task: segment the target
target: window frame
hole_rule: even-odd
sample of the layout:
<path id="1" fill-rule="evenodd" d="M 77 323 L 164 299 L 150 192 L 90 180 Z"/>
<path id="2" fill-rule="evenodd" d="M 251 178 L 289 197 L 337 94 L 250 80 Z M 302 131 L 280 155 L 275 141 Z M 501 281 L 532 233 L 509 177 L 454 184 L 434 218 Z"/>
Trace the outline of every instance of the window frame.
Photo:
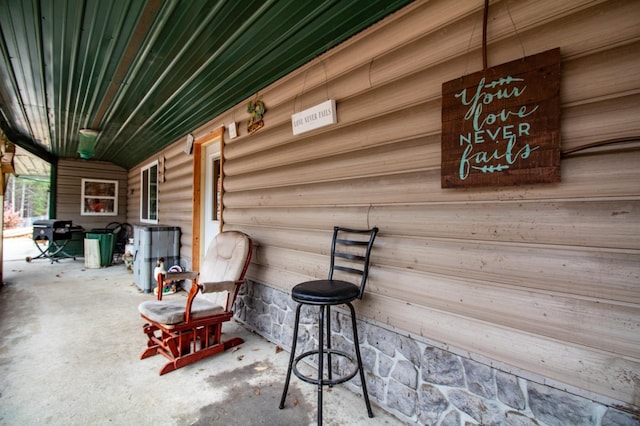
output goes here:
<path id="1" fill-rule="evenodd" d="M 158 224 L 159 200 L 159 161 L 156 160 L 142 167 L 140 177 L 140 221 L 143 223 L 154 224 Z M 153 200 L 151 196 L 153 193 L 153 184 L 152 179 L 149 179 L 150 176 L 154 167 L 155 167 L 155 200 Z M 155 217 L 151 214 L 155 204 Z"/>
<path id="2" fill-rule="evenodd" d="M 119 185 L 117 180 L 109 180 L 86 178 L 81 178 L 81 195 L 80 216 L 118 216 L 118 193 Z M 96 206 L 101 204 L 105 205 L 105 209 L 101 210 L 97 210 L 87 209 L 87 206 L 95 203 Z M 87 194 L 87 184 L 96 184 L 91 193 Z M 109 209 L 109 202 L 113 202 L 113 208 Z M 94 200 L 92 203 L 88 200 Z M 95 209 L 100 207 L 93 207 Z"/>
<path id="3" fill-rule="evenodd" d="M 211 215 L 212 213 L 211 221 L 221 221 L 222 211 L 222 180 L 221 167 L 222 161 L 220 157 L 212 158 L 213 164 L 211 165 L 212 175 L 212 200 Z"/>

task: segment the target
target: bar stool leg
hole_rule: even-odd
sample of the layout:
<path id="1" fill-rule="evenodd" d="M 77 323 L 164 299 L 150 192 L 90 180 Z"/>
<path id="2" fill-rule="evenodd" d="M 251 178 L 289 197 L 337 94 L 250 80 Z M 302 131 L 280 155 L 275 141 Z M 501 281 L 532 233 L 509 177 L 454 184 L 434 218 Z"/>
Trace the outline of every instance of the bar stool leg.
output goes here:
<path id="1" fill-rule="evenodd" d="M 299 325 L 300 313 L 302 305 L 298 304 L 296 311 L 295 319 L 292 345 L 289 364 L 286 376 L 285 384 L 279 408 L 283 410 L 284 406 L 290 381 L 293 363 L 295 358 L 295 352 L 297 344 L 298 333 Z"/>
<path id="2" fill-rule="evenodd" d="M 320 306 L 319 316 L 318 355 L 318 408 L 317 421 L 318 426 L 322 425 L 323 396 L 323 380 L 324 376 L 323 371 L 323 364 L 324 356 L 323 352 L 324 346 L 323 338 L 324 332 L 324 324 L 325 306 Z"/>
<path id="3" fill-rule="evenodd" d="M 327 314 L 326 325 L 327 353 L 327 358 L 328 366 L 327 364 L 328 372 L 328 379 L 331 383 L 332 377 L 332 368 L 331 347 L 332 349 L 331 340 L 331 322 L 330 305 L 326 305 Z M 334 387 L 330 384 L 329 387 Z"/>
<path id="4" fill-rule="evenodd" d="M 362 387 L 362 391 L 369 417 L 372 418 L 373 414 L 368 396 L 364 372 L 362 362 L 357 331 L 356 316 L 355 311 L 351 303 L 347 303 L 351 312 L 352 325 L 353 331 L 354 343 Z"/>

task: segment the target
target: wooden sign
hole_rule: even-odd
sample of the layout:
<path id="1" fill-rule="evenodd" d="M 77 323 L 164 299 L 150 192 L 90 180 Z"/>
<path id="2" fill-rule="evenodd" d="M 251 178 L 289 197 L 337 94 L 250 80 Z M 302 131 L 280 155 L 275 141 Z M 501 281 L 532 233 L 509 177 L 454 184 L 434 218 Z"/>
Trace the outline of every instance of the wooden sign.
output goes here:
<path id="1" fill-rule="evenodd" d="M 560 182 L 560 48 L 551 50 L 484 70 L 443 84 L 442 117 L 442 167 L 441 184 L 442 188 L 519 185 L 523 184 Z"/>
<path id="2" fill-rule="evenodd" d="M 296 135 L 329 125 L 337 123 L 336 104 L 335 100 L 328 100 L 324 102 L 299 113 L 293 114 L 291 118 L 292 124 L 293 134 Z"/>

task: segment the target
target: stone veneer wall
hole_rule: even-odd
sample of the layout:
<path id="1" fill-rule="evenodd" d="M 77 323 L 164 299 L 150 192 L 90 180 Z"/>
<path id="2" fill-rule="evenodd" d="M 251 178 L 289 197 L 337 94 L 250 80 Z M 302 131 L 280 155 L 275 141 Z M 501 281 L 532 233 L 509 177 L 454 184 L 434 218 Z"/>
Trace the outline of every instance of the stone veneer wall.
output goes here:
<path id="1" fill-rule="evenodd" d="M 370 398 L 381 407 L 407 423 L 448 426 L 473 425 L 579 425 L 612 426 L 640 425 L 640 419 L 630 414 L 554 388 L 527 380 L 444 350 L 423 343 L 373 324 L 358 320 L 358 332 Z M 238 297 L 236 304 L 236 317 L 258 333 L 276 344 L 290 349 L 296 305 L 287 293 L 248 280 Z M 317 342 L 317 308 L 302 307 L 297 354 L 313 348 Z M 334 347 L 353 353 L 353 339 L 349 317 L 334 309 L 331 314 L 332 342 Z M 360 380 L 358 376 L 346 384 L 351 390 L 360 391 Z M 333 370 L 339 373 L 344 369 L 341 360 L 335 360 Z"/>

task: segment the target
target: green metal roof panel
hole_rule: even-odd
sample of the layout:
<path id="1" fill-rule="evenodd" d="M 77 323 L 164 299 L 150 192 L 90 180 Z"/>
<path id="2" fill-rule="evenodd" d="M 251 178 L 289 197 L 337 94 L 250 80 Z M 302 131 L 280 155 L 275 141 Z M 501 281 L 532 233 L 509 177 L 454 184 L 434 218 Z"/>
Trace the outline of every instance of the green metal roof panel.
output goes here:
<path id="1" fill-rule="evenodd" d="M 128 169 L 246 98 L 392 12 L 407 4 L 411 0 L 336 0 L 314 1 L 290 0 L 251 1 L 131 0 L 32 0 L 0 0 L 0 125 L 10 138 L 20 145 L 31 143 L 42 152 L 44 148 L 56 157 L 77 157 L 78 130 L 91 127 L 101 132 L 97 142 L 95 159 L 112 162 Z"/>

